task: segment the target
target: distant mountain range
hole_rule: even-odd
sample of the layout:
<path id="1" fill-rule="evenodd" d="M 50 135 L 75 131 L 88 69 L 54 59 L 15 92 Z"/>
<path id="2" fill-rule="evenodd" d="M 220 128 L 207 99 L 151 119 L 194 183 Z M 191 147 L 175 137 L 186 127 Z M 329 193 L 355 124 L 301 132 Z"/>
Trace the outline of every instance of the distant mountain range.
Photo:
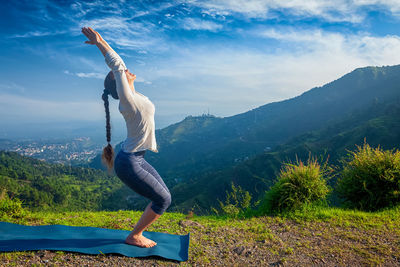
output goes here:
<path id="1" fill-rule="evenodd" d="M 251 192 L 256 200 L 272 184 L 281 167 L 283 161 L 293 160 L 297 156 L 304 160 L 309 154 L 330 156 L 330 162 L 337 164 L 337 159 L 346 154 L 346 150 L 355 148 L 355 144 L 362 144 L 365 137 L 368 143 L 375 146 L 380 145 L 388 149 L 398 147 L 400 142 L 400 65 L 383 67 L 369 67 L 357 69 L 341 78 L 321 87 L 314 88 L 297 97 L 284 101 L 268 104 L 242 114 L 225 118 L 188 118 L 180 123 L 168 127 L 159 131 L 160 147 L 160 155 L 152 155 L 152 163 L 162 171 L 167 178 L 173 174 L 185 177 L 184 182 L 175 186 L 172 190 L 177 208 L 186 209 L 197 207 L 199 211 L 207 209 L 218 198 L 222 200 L 231 180 Z M 247 157 L 253 158 L 237 165 L 237 161 Z M 193 123 L 188 132 L 184 130 L 189 121 Z M 174 151 L 182 151 L 179 158 L 175 158 Z M 168 161 L 168 155 L 172 160 Z"/>
<path id="2" fill-rule="evenodd" d="M 377 101 L 382 102 L 399 98 L 400 66 L 392 67 L 370 67 L 357 69 L 341 78 L 322 87 L 314 88 L 297 97 L 284 101 L 268 104 L 241 114 L 224 118 L 206 118 L 190 117 L 179 123 L 170 126 L 158 131 L 157 139 L 160 146 L 160 153 L 151 155 L 150 161 L 167 177 L 179 173 L 186 174 L 194 172 L 199 173 L 212 167 L 224 167 L 235 164 L 235 159 L 240 159 L 272 149 L 294 137 L 309 131 L 316 130 L 342 119 L 350 113 L 367 107 Z"/>
<path id="3" fill-rule="evenodd" d="M 180 122 L 156 131 L 159 153 L 148 153 L 147 158 L 150 163 L 154 165 L 163 177 L 168 181 L 178 177 L 184 181 L 204 172 L 232 166 L 249 157 L 271 150 L 295 137 L 307 132 L 317 130 L 340 121 L 356 111 L 364 109 L 377 102 L 391 101 L 399 98 L 400 70 L 400 65 L 395 66 L 359 68 L 330 83 L 323 86 L 314 88 L 296 97 L 284 101 L 267 104 L 244 113 L 229 117 L 222 118 L 210 116 L 188 117 Z M 92 167 L 101 168 L 99 156 L 91 163 Z"/>
<path id="4" fill-rule="evenodd" d="M 310 155 L 319 159 L 321 164 L 327 160 L 329 164 L 336 166 L 337 172 L 329 183 L 333 188 L 340 171 L 340 160 L 346 156 L 349 150 L 355 150 L 357 145 L 362 145 L 365 139 L 372 147 L 380 146 L 385 149 L 400 148 L 400 101 L 387 102 L 373 104 L 364 110 L 351 113 L 343 120 L 328 125 L 319 130 L 308 132 L 292 139 L 284 144 L 278 146 L 272 151 L 259 154 L 235 166 L 202 175 L 193 180 L 176 185 L 170 193 L 174 196 L 175 210 L 189 210 L 193 207 L 196 214 L 208 211 L 211 206 L 217 207 L 216 199 L 224 200 L 226 190 L 230 190 L 231 181 L 250 192 L 255 200 L 259 199 L 270 186 L 275 182 L 283 163 L 294 162 L 298 159 L 306 162 Z M 339 200 L 335 192 L 329 197 L 333 204 L 338 204 Z"/>
<path id="5" fill-rule="evenodd" d="M 298 157 L 304 160 L 311 154 L 320 157 L 329 157 L 329 163 L 338 164 L 338 159 L 345 154 L 347 149 L 354 149 L 356 144 L 362 144 L 365 137 L 368 143 L 374 146 L 380 145 L 387 149 L 399 147 L 400 141 L 400 65 L 395 66 L 359 68 L 324 86 L 314 88 L 296 97 L 284 101 L 271 103 L 238 115 L 222 118 L 212 116 L 188 117 L 180 122 L 156 131 L 159 153 L 147 153 L 146 158 L 159 172 L 171 190 L 172 198 L 171 210 L 188 210 L 194 208 L 197 213 L 206 213 L 211 206 L 217 206 L 216 199 L 223 200 L 231 181 L 252 193 L 255 200 L 261 196 L 273 183 L 283 163 Z M 90 163 L 90 167 L 101 168 L 100 154 Z M 144 206 L 145 199 L 138 199 L 135 206 Z M 116 153 L 120 148 L 120 144 L 115 147 Z"/>

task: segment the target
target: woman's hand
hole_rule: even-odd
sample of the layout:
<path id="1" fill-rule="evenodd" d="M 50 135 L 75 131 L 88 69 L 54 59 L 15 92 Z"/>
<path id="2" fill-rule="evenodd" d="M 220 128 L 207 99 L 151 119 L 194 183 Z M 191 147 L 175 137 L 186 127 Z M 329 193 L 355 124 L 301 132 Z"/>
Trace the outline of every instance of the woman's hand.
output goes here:
<path id="1" fill-rule="evenodd" d="M 99 33 L 94 30 L 90 27 L 84 27 L 82 28 L 82 32 L 89 40 L 90 41 L 85 41 L 85 43 L 93 45 L 96 45 L 100 43 L 103 39 Z"/>

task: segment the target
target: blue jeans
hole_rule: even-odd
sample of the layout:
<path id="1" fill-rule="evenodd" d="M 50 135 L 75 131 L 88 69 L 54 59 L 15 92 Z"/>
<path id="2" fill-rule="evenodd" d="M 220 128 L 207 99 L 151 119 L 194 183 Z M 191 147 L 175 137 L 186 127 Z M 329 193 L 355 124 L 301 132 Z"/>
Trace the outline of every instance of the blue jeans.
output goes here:
<path id="1" fill-rule="evenodd" d="M 152 202 L 151 208 L 156 213 L 161 215 L 171 205 L 171 195 L 169 190 L 160 176 L 157 172 L 144 158 L 145 151 L 135 152 L 126 152 L 121 149 L 114 160 L 114 169 L 117 175 L 120 179 L 122 181 L 135 192 L 151 200 Z"/>

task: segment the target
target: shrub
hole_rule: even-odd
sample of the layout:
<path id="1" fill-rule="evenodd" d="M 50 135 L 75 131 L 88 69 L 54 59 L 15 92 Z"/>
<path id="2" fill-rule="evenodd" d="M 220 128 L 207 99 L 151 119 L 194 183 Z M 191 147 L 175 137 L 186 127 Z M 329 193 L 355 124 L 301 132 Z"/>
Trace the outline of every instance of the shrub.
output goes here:
<path id="1" fill-rule="evenodd" d="M 11 199 L 8 195 L 5 188 L 4 188 L 0 194 L 0 218 L 2 218 L 6 216 L 11 217 L 23 217 L 27 212 L 22 206 L 22 202 L 20 199 L 16 198 Z"/>
<path id="2" fill-rule="evenodd" d="M 232 181 L 231 184 L 232 191 L 230 192 L 226 191 L 226 198 L 225 203 L 219 200 L 218 200 L 220 207 L 220 211 L 212 207 L 212 211 L 217 214 L 225 215 L 236 218 L 245 216 L 245 213 L 250 209 L 251 201 L 251 196 L 249 192 L 243 189 L 239 186 L 235 187 L 234 183 Z"/>
<path id="3" fill-rule="evenodd" d="M 276 182 L 269 191 L 266 191 L 260 204 L 258 212 L 261 214 L 275 214 L 299 209 L 306 205 L 317 203 L 321 203 L 325 201 L 327 195 L 331 190 L 327 183 L 327 175 L 330 171 L 326 164 L 322 166 L 318 163 L 316 159 L 310 157 L 305 165 L 302 161 L 296 160 L 296 164 L 288 163 L 284 164 Z"/>
<path id="4" fill-rule="evenodd" d="M 343 206 L 349 208 L 355 208 L 367 211 L 375 211 L 385 207 L 390 207 L 394 206 L 400 202 L 400 151 L 396 150 L 383 150 L 379 147 L 375 149 L 370 147 L 365 141 L 363 147 L 357 146 L 356 151 L 348 153 L 347 158 L 342 160 L 343 166 L 342 174 L 338 181 L 337 186 L 338 195 L 344 199 Z"/>

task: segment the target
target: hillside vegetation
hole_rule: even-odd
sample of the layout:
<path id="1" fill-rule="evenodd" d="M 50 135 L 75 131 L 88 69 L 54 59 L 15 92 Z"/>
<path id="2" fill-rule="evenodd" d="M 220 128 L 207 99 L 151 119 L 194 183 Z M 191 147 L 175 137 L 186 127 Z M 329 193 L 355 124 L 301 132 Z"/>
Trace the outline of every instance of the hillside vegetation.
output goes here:
<path id="1" fill-rule="evenodd" d="M 312 131 L 294 138 L 282 145 L 278 146 L 274 150 L 257 155 L 233 167 L 229 167 L 215 172 L 205 173 L 188 182 L 177 185 L 171 190 L 175 198 L 178 210 L 193 210 L 201 214 L 209 214 L 209 208 L 219 199 L 224 199 L 226 190 L 229 190 L 232 181 L 251 194 L 254 202 L 260 199 L 263 195 L 274 183 L 283 163 L 299 160 L 306 161 L 310 155 L 317 157 L 321 162 L 327 159 L 329 164 L 339 171 L 341 167 L 340 159 L 350 151 L 356 150 L 356 145 L 362 145 L 365 139 L 373 147 L 380 146 L 385 149 L 400 148 L 400 102 L 394 101 L 390 103 L 376 103 L 365 109 L 350 114 L 341 121 L 332 124 L 317 131 Z M 334 205 L 340 204 L 335 190 L 329 197 Z M 328 182 L 334 188 L 339 174 L 335 172 L 336 176 Z"/>
<path id="2" fill-rule="evenodd" d="M 123 257 L 114 254 L 106 255 L 88 256 L 80 253 L 40 251 L 1 253 L 0 264 L 13 266 L 50 264 L 58 266 L 97 265 L 103 266 L 132 264 L 137 265 L 187 265 L 228 266 L 226 265 L 251 266 L 281 265 L 292 266 L 317 264 L 327 266 L 344 265 L 348 266 L 369 265 L 377 266 L 381 265 L 394 266 L 400 264 L 400 185 L 400 163 L 398 150 L 390 151 L 379 148 L 374 149 L 365 143 L 356 151 L 351 153 L 344 163 L 343 180 L 339 180 L 345 198 L 352 203 L 364 203 L 371 198 L 370 191 L 375 189 L 379 193 L 372 195 L 391 202 L 374 202 L 374 212 L 365 212 L 354 209 L 328 207 L 326 202 L 321 202 L 330 190 L 326 185 L 328 170 L 326 165 L 320 166 L 316 159 L 309 159 L 305 164 L 300 161 L 293 164 L 288 164 L 281 170 L 278 180 L 267 194 L 264 202 L 255 209 L 249 208 L 249 193 L 232 186 L 233 191 L 227 194 L 228 202 L 221 204 L 226 215 L 212 216 L 198 216 L 191 212 L 187 214 L 167 212 L 146 230 L 179 234 L 191 233 L 188 262 L 182 263 L 175 262 L 152 257 L 142 259 Z M 39 211 L 33 212 L 23 207 L 17 198 L 11 198 L 4 189 L 0 195 L 0 221 L 31 225 L 57 224 L 131 230 L 143 212 L 126 211 L 110 212 L 59 212 Z M 360 184 L 357 178 L 361 172 L 365 182 Z M 350 190 L 355 190 L 358 197 L 354 198 Z M 275 213 L 271 217 L 265 213 Z"/>
<path id="3" fill-rule="evenodd" d="M 50 164 L 30 157 L 22 156 L 15 152 L 0 151 L 0 189 L 4 188 L 12 198 L 16 197 L 23 201 L 23 206 L 33 210 L 71 211 L 84 210 L 116 210 L 129 208 L 128 201 L 123 197 L 129 193 L 129 189 L 115 176 L 110 176 L 105 172 L 100 170 L 80 167 L 72 167 L 59 164 Z"/>
<path id="4" fill-rule="evenodd" d="M 347 150 L 352 150 L 366 139 L 373 146 L 379 145 L 388 149 L 398 147 L 400 138 L 399 108 L 400 104 L 400 65 L 381 67 L 369 67 L 357 69 L 332 82 L 320 87 L 313 88 L 299 96 L 283 101 L 268 104 L 238 115 L 222 118 L 212 116 L 188 117 L 180 122 L 156 131 L 160 153 L 147 153 L 146 158 L 160 173 L 173 195 L 173 206 L 175 211 L 192 209 L 199 213 L 209 213 L 211 205 L 224 198 L 226 190 L 229 190 L 231 181 L 252 193 L 254 202 L 271 186 L 284 162 L 295 160 L 296 156 L 304 161 L 311 154 L 317 157 L 329 158 L 330 165 L 338 165 L 337 159 L 345 155 Z M 138 197 L 136 206 L 144 207 L 146 200 Z M 101 169 L 99 156 L 90 165 Z M 334 194 L 331 199 L 336 202 Z M 336 182 L 333 178 L 331 185 Z"/>
<path id="5" fill-rule="evenodd" d="M 210 161 L 217 158 L 226 159 L 220 166 L 227 163 L 231 164 L 237 158 L 264 151 L 266 147 L 272 148 L 302 133 L 320 128 L 355 111 L 369 106 L 376 101 L 399 99 L 400 64 L 395 66 L 359 68 L 340 78 L 321 87 L 316 87 L 296 97 L 283 101 L 267 104 L 241 114 L 222 118 L 204 115 L 199 117 L 189 116 L 180 122 L 156 131 L 160 153 L 154 154 L 151 160 L 160 170 L 162 174 L 167 175 L 168 171 L 177 169 L 177 165 L 184 170 L 188 170 L 192 163 L 206 157 L 211 165 L 220 163 L 220 161 Z M 100 162 L 98 158 L 93 162 L 92 166 L 100 168 Z"/>
<path id="6" fill-rule="evenodd" d="M 367 109 L 375 103 L 382 103 L 400 99 L 400 65 L 383 67 L 369 67 L 357 69 L 332 82 L 320 87 L 313 88 L 299 96 L 283 101 L 267 104 L 238 115 L 222 118 L 216 118 L 208 116 L 196 117 L 188 117 L 181 122 L 157 131 L 157 138 L 160 153 L 149 153 L 148 158 L 165 179 L 181 178 L 188 181 L 193 175 L 207 171 L 222 168 L 236 164 L 237 160 L 242 160 L 248 156 L 259 154 L 269 149 L 273 149 L 295 137 L 310 131 L 318 130 L 340 121 L 357 111 Z"/>
<path id="7" fill-rule="evenodd" d="M 261 199 L 265 191 L 272 186 L 281 168 L 283 163 L 299 159 L 305 161 L 309 155 L 329 160 L 329 164 L 341 168 L 338 160 L 357 145 L 361 145 L 365 138 L 372 147 L 380 146 L 386 149 L 400 147 L 400 65 L 390 67 L 370 67 L 358 69 L 322 87 L 315 88 L 297 97 L 284 101 L 268 104 L 236 116 L 221 118 L 212 116 L 188 117 L 183 121 L 157 131 L 157 138 L 160 148 L 160 153 L 147 153 L 146 158 L 160 173 L 172 193 L 171 211 L 184 212 L 192 210 L 198 214 L 209 214 L 219 201 L 225 199 L 226 191 L 230 190 L 231 182 L 249 192 L 252 197 L 252 206 Z M 0 184 L 9 189 L 9 193 L 14 194 L 23 200 L 28 206 L 48 208 L 57 206 L 61 209 L 78 210 L 83 208 L 97 210 L 142 209 L 147 205 L 148 200 L 134 193 L 115 176 L 109 176 L 100 170 L 50 165 L 24 158 L 21 163 L 5 158 L 18 156 L 2 153 L 0 160 Z M 339 199 L 333 194 L 329 196 L 333 204 L 339 204 Z M 99 157 L 91 165 L 99 167 Z M 329 182 L 333 187 L 336 181 L 336 177 Z M 115 147 L 117 154 L 120 148 L 120 144 Z"/>

